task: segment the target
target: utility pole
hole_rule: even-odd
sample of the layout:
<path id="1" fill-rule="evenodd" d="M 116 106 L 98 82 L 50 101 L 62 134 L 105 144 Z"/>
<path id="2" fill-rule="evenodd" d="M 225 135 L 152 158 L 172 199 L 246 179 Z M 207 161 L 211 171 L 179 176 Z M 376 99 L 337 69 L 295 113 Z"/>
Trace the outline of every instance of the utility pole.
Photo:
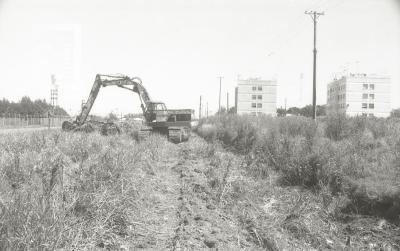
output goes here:
<path id="1" fill-rule="evenodd" d="M 199 119 L 201 119 L 202 107 L 202 96 L 200 96 L 199 111 Z"/>
<path id="2" fill-rule="evenodd" d="M 324 15 L 324 12 L 309 11 L 305 11 L 305 14 L 310 15 L 313 21 L 314 27 L 314 40 L 313 59 L 313 118 L 315 121 L 316 117 L 316 56 L 317 52 L 316 47 L 316 35 L 317 19 L 320 15 Z"/>
<path id="3" fill-rule="evenodd" d="M 50 91 L 50 103 L 53 109 L 55 109 L 56 106 L 58 106 L 58 86 L 56 82 L 56 78 L 54 74 L 51 74 L 51 83 L 53 88 Z"/>
<path id="4" fill-rule="evenodd" d="M 220 114 L 221 110 L 221 92 L 222 78 L 224 77 L 220 76 L 218 77 L 219 79 L 219 103 L 218 114 Z"/>
<path id="5" fill-rule="evenodd" d="M 206 116 L 208 119 L 208 101 L 206 104 Z"/>
<path id="6" fill-rule="evenodd" d="M 287 113 L 287 98 L 285 98 L 285 117 Z"/>

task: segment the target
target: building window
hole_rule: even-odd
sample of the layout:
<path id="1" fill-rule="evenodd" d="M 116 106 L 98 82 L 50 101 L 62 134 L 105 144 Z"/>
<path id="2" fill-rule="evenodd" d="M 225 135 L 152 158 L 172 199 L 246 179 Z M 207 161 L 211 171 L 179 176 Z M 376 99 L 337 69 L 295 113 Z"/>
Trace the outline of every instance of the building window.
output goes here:
<path id="1" fill-rule="evenodd" d="M 369 106 L 370 109 L 374 109 L 374 103 L 370 103 Z"/>
<path id="2" fill-rule="evenodd" d="M 363 84 L 363 90 L 367 90 L 368 88 L 368 84 Z"/>
<path id="3" fill-rule="evenodd" d="M 250 113 L 254 116 L 256 116 L 258 114 L 255 112 Z"/>
<path id="4" fill-rule="evenodd" d="M 258 86 L 258 91 L 262 91 L 262 86 Z"/>
<path id="5" fill-rule="evenodd" d="M 370 84 L 369 87 L 371 90 L 374 90 L 374 84 Z"/>
<path id="6" fill-rule="evenodd" d="M 367 113 L 362 113 L 362 116 L 367 116 Z"/>
<path id="7" fill-rule="evenodd" d="M 370 99 L 374 99 L 374 94 L 369 94 Z"/>
<path id="8" fill-rule="evenodd" d="M 256 108 L 256 103 L 252 103 L 252 108 Z"/>
<path id="9" fill-rule="evenodd" d="M 257 103 L 257 108 L 262 108 L 262 103 Z"/>
<path id="10" fill-rule="evenodd" d="M 252 88 L 253 91 L 256 91 L 257 89 L 256 85 L 255 87 L 254 85 Z"/>
<path id="11" fill-rule="evenodd" d="M 373 113 L 369 113 L 369 116 L 372 117 L 375 115 Z"/>
<path id="12" fill-rule="evenodd" d="M 365 109 L 367 108 L 367 103 L 362 103 L 362 108 Z"/>
<path id="13" fill-rule="evenodd" d="M 368 97 L 368 94 L 362 94 L 362 98 L 365 99 L 369 98 Z"/>
<path id="14" fill-rule="evenodd" d="M 258 95 L 257 98 L 257 99 L 261 100 L 262 99 L 262 95 Z"/>
<path id="15" fill-rule="evenodd" d="M 255 100 L 256 100 L 256 95 L 252 95 L 252 99 Z"/>

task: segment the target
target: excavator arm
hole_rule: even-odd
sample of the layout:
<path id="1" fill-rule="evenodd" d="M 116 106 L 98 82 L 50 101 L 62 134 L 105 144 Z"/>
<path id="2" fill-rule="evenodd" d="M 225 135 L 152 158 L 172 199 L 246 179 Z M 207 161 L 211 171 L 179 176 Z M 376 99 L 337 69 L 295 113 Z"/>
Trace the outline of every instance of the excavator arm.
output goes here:
<path id="1" fill-rule="evenodd" d="M 119 75 L 105 75 L 97 74 L 89 96 L 86 103 L 83 106 L 81 112 L 77 117 L 75 122 L 78 126 L 84 124 L 87 118 L 98 95 L 100 88 L 110 86 L 115 86 L 129 90 L 134 92 L 138 94 L 141 103 L 141 107 L 144 115 L 150 101 L 150 97 L 147 91 L 142 84 L 141 79 L 137 77 L 131 78 L 127 76 Z"/>
<path id="2" fill-rule="evenodd" d="M 135 137 L 139 140 L 146 138 L 152 131 L 167 135 L 168 139 L 173 142 L 178 143 L 188 140 L 190 134 L 192 110 L 188 109 L 172 110 L 167 110 L 164 103 L 152 101 L 147 91 L 142 84 L 141 79 L 136 77 L 132 78 L 122 75 L 105 75 L 97 74 L 87 101 L 83 105 L 80 113 L 74 121 L 64 121 L 61 128 L 65 131 L 79 131 L 92 132 L 100 128 L 101 135 L 111 135 L 121 132 L 117 124 L 112 122 L 90 121 L 86 121 L 101 88 L 109 86 L 115 86 L 129 90 L 138 94 L 140 100 L 144 118 L 146 122 L 137 133 Z"/>

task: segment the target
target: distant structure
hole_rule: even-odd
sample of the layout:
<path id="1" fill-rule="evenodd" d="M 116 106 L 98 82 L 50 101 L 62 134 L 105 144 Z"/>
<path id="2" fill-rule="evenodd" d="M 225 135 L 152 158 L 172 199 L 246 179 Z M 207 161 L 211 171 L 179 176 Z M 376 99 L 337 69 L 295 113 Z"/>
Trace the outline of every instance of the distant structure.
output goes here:
<path id="1" fill-rule="evenodd" d="M 239 77 L 237 86 L 235 90 L 235 106 L 237 114 L 250 114 L 256 116 L 262 114 L 266 114 L 274 116 L 276 115 L 277 84 L 276 80 L 263 80 L 259 78 L 240 79 Z"/>
<path id="2" fill-rule="evenodd" d="M 58 85 L 56 83 L 56 79 L 54 74 L 52 74 L 51 77 L 52 89 L 50 91 L 50 102 L 53 108 L 57 106 L 58 106 Z"/>
<path id="3" fill-rule="evenodd" d="M 327 113 L 340 112 L 350 116 L 354 116 L 361 115 L 365 116 L 388 117 L 390 114 L 391 109 L 390 96 L 390 77 L 386 76 L 361 74 L 356 74 L 350 73 L 338 79 L 334 79 L 331 83 L 328 84 L 327 91 Z"/>

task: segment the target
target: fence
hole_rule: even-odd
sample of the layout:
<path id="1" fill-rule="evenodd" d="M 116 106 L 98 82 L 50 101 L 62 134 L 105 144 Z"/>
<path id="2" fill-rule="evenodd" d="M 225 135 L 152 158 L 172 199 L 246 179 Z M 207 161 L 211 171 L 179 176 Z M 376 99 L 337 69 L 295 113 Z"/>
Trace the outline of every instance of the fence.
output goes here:
<path id="1" fill-rule="evenodd" d="M 9 128 L 32 127 L 61 127 L 62 122 L 69 119 L 71 118 L 67 116 L 55 116 L 49 115 L 51 116 L 45 115 L 32 115 L 10 114 L 0 114 L 0 128 Z"/>

